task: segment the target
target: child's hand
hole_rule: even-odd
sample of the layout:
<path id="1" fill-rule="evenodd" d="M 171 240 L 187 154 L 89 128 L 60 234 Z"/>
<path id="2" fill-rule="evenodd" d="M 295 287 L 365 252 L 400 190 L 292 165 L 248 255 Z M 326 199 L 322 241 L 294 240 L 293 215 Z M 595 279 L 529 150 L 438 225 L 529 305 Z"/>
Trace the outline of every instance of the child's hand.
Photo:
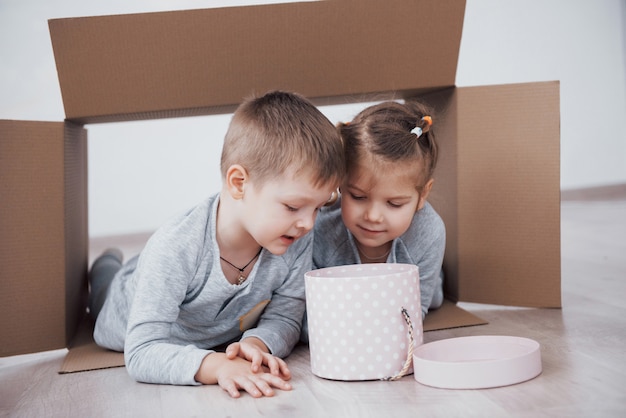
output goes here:
<path id="1" fill-rule="evenodd" d="M 251 371 L 254 373 L 261 371 L 263 366 L 267 367 L 272 375 L 277 376 L 285 380 L 289 380 L 292 376 L 286 364 L 283 360 L 268 353 L 266 347 L 261 341 L 254 337 L 250 337 L 239 342 L 230 344 L 226 350 L 226 355 L 228 359 L 232 359 L 240 357 L 251 362 Z"/>
<path id="2" fill-rule="evenodd" d="M 259 372 L 252 372 L 249 361 L 237 356 L 232 359 L 227 358 L 225 354 L 219 353 L 213 353 L 206 356 L 201 365 L 199 370 L 196 375 L 196 380 L 202 383 L 209 384 L 213 384 L 217 383 L 222 388 L 233 398 L 237 398 L 241 396 L 240 390 L 244 390 L 252 396 L 256 398 L 264 396 L 272 397 L 275 394 L 273 388 L 284 390 L 291 390 L 291 385 L 279 376 L 270 373 L 264 368 Z"/>

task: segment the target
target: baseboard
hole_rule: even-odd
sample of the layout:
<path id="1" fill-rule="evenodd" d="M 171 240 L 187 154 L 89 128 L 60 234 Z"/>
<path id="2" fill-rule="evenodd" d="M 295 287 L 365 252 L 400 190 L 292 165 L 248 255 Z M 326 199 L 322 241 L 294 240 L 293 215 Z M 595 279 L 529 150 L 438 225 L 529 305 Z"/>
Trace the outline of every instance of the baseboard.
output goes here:
<path id="1" fill-rule="evenodd" d="M 624 184 L 619 184 L 575 189 L 561 190 L 561 201 L 590 201 L 613 200 L 621 200 L 626 199 L 626 183 Z"/>

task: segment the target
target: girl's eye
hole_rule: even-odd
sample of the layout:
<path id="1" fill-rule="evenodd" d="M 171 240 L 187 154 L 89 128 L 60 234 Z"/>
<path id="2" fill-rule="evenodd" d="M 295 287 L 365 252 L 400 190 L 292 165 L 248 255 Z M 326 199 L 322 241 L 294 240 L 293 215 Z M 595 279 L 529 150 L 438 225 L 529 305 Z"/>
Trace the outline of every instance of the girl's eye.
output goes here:
<path id="1" fill-rule="evenodd" d="M 285 204 L 286 209 L 291 212 L 296 212 L 298 209 L 289 205 Z"/>
<path id="2" fill-rule="evenodd" d="M 354 200 L 364 200 L 366 196 L 356 195 L 352 193 L 350 193 L 350 197 Z"/>
<path id="3" fill-rule="evenodd" d="M 399 208 L 403 206 L 403 204 L 397 204 L 392 202 L 388 202 L 389 206 L 391 206 L 393 208 Z"/>

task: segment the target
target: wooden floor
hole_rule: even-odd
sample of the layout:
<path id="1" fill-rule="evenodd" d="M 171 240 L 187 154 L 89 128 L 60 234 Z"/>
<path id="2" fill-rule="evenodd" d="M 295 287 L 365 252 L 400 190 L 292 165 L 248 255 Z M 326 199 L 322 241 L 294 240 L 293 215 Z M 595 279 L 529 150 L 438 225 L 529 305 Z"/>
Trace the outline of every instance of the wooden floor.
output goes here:
<path id="1" fill-rule="evenodd" d="M 287 361 L 294 375 L 292 392 L 278 392 L 274 398 L 254 399 L 246 395 L 233 400 L 217 386 L 191 387 L 140 384 L 131 380 L 123 367 L 64 375 L 56 374 L 66 352 L 62 350 L 0 359 L 0 415 L 22 417 L 184 417 L 188 416 L 237 417 L 267 416 L 272 417 L 462 417 L 475 416 L 626 417 L 626 200 L 618 200 L 583 202 L 570 201 L 562 203 L 562 309 L 527 309 L 467 304 L 460 305 L 491 322 L 487 325 L 425 333 L 426 342 L 458 336 L 477 335 L 515 335 L 537 340 L 541 345 L 543 373 L 534 379 L 514 386 L 479 390 L 443 390 L 420 385 L 411 375 L 394 382 L 334 382 L 313 376 L 310 371 L 307 347 L 298 347 Z M 97 251 L 105 242 L 95 242 L 93 250 Z"/>

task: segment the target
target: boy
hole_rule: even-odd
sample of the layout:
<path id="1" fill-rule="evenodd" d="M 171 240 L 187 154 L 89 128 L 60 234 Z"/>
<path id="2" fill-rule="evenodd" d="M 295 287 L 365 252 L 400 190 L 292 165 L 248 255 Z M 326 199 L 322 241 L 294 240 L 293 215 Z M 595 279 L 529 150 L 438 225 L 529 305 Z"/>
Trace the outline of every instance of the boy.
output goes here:
<path id="1" fill-rule="evenodd" d="M 296 94 L 276 91 L 244 102 L 234 114 L 225 138 L 221 160 L 222 190 L 190 211 L 162 226 L 150 239 L 141 254 L 121 267 L 121 257 L 114 251 L 105 252 L 94 264 L 90 276 L 90 311 L 97 319 L 93 338 L 100 346 L 124 352 L 128 372 L 134 379 L 144 382 L 189 385 L 217 383 L 233 397 L 239 397 L 241 389 L 256 397 L 273 395 L 273 387 L 289 391 L 290 372 L 282 358 L 287 356 L 298 341 L 305 304 L 303 273 L 311 269 L 312 234 L 307 235 L 313 226 L 318 209 L 326 203 L 344 176 L 343 146 L 337 131 L 330 121 L 306 99 Z M 225 354 L 212 350 L 227 344 Z"/>

